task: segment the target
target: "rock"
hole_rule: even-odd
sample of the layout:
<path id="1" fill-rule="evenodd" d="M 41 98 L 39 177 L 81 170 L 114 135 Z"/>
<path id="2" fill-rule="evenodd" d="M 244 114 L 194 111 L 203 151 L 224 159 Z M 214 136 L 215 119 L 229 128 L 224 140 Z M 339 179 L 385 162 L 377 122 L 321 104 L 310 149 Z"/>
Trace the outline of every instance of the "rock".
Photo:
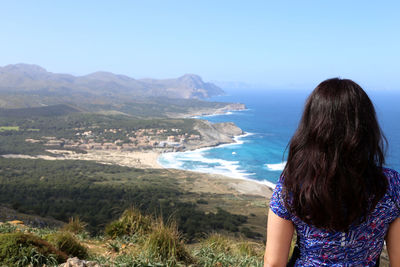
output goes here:
<path id="1" fill-rule="evenodd" d="M 228 104 L 222 108 L 218 109 L 217 112 L 218 113 L 224 114 L 225 113 L 231 111 L 245 110 L 246 108 L 245 104 L 239 103 L 231 103 L 229 104 Z"/>
<path id="2" fill-rule="evenodd" d="M 101 267 L 101 265 L 96 262 L 92 261 L 90 261 L 80 260 L 79 258 L 75 257 L 73 258 L 69 258 L 66 263 L 59 265 L 59 267 Z"/>
<path id="3" fill-rule="evenodd" d="M 212 123 L 208 121 L 202 120 L 197 120 L 194 129 L 198 131 L 201 137 L 201 140 L 196 142 L 192 144 L 188 142 L 188 146 L 194 146 L 194 148 L 213 146 L 221 144 L 233 143 L 234 141 L 233 137 L 239 135 L 243 134 L 243 131 L 232 122 L 218 123 Z"/>
<path id="4" fill-rule="evenodd" d="M 225 122 L 221 123 L 214 123 L 213 126 L 217 131 L 226 135 L 230 137 L 238 136 L 243 134 L 243 131 L 232 122 Z"/>
<path id="5" fill-rule="evenodd" d="M 23 221 L 19 220 L 11 220 L 13 221 L 8 221 L 8 223 L 16 225 L 22 225 L 25 223 Z"/>

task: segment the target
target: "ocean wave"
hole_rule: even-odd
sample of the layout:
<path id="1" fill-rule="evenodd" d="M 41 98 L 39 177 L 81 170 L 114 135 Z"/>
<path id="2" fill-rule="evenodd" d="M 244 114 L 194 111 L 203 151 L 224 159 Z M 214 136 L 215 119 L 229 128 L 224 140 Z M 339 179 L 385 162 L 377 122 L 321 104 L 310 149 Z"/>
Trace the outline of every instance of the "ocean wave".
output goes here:
<path id="1" fill-rule="evenodd" d="M 234 144 L 242 144 L 245 142 L 242 139 L 249 136 L 254 135 L 255 135 L 255 133 L 247 132 L 244 133 L 244 134 L 236 136 L 234 138 L 235 143 L 231 143 Z"/>
<path id="2" fill-rule="evenodd" d="M 224 144 L 214 147 L 207 147 L 189 151 L 164 153 L 159 156 L 158 163 L 165 168 L 169 168 L 180 169 L 212 174 L 217 174 L 240 179 L 250 180 L 274 188 L 275 185 L 267 180 L 263 181 L 259 181 L 253 177 L 258 174 L 253 172 L 249 172 L 245 170 L 241 169 L 240 162 L 239 161 L 227 160 L 216 158 L 210 158 L 206 157 L 206 152 L 212 149 L 226 147 L 241 145 L 247 141 L 243 139 L 256 133 L 245 132 L 244 134 L 234 137 L 234 143 Z"/>
<path id="3" fill-rule="evenodd" d="M 284 168 L 286 164 L 286 161 L 284 162 L 273 164 L 264 164 L 264 166 L 266 166 L 268 170 L 273 171 L 282 171 Z"/>
<path id="4" fill-rule="evenodd" d="M 178 152 L 173 152 L 161 154 L 158 159 L 158 163 L 162 166 L 166 168 L 170 168 L 190 170 L 205 173 L 218 174 L 223 175 L 234 178 L 249 179 L 249 175 L 250 176 L 254 175 L 254 173 L 249 173 L 245 171 L 240 169 L 239 161 L 231 161 L 222 159 L 214 158 L 208 158 L 204 156 L 204 152 L 212 149 L 230 146 L 235 146 L 243 144 L 245 142 L 241 139 L 254 134 L 247 132 L 242 135 L 236 136 L 234 138 L 235 143 L 224 144 L 214 147 L 208 147 L 197 149 L 192 151 Z"/>
<path id="5" fill-rule="evenodd" d="M 184 152 L 178 152 L 166 153 L 161 155 L 158 160 L 161 165 L 166 168 L 170 168 L 190 170 L 204 173 L 217 174 L 224 175 L 229 177 L 236 178 L 246 179 L 250 176 L 255 175 L 252 173 L 248 173 L 245 171 L 240 169 L 239 161 L 230 161 L 221 159 L 213 158 L 208 158 L 204 156 L 204 149 L 199 150 Z"/>

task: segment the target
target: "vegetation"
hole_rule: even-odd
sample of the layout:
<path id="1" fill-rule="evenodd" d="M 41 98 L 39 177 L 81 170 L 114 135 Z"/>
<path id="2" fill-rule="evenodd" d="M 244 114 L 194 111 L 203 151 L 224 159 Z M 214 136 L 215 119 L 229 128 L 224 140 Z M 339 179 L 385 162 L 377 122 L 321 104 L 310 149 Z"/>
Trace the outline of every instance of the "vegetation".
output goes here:
<path id="1" fill-rule="evenodd" d="M 72 255 L 79 255 L 71 251 L 71 247 L 84 247 L 88 254 L 80 256 L 95 263 L 99 263 L 105 266 L 162 267 L 181 267 L 185 266 L 196 267 L 226 267 L 230 266 L 249 267 L 263 267 L 263 255 L 265 247 L 263 242 L 255 242 L 240 238 L 234 238 L 221 234 L 210 234 L 207 238 L 201 239 L 195 244 L 187 244 L 172 220 L 168 225 L 159 219 L 151 219 L 151 227 L 148 232 L 137 233 L 114 238 L 106 237 L 102 235 L 94 237 L 87 237 L 78 242 L 76 235 L 61 230 L 32 228 L 24 225 L 15 225 L 8 223 L 0 224 L 0 265 L 11 266 L 40 266 L 44 264 L 51 266 L 65 262 L 67 254 Z M 389 266 L 386 253 L 381 257 L 381 266 Z M 64 246 L 56 245 L 60 243 L 73 245 Z M 124 221 L 121 216 L 117 221 L 122 223 Z M 43 234 L 50 243 L 43 240 Z M 61 242 L 56 240 L 69 240 Z M 132 208 L 126 214 L 130 213 Z"/>
<path id="2" fill-rule="evenodd" d="M 187 175 L 178 182 L 175 172 L 165 170 L 139 169 L 99 164 L 87 161 L 52 161 L 25 159 L 8 159 L 0 157 L 0 203 L 28 216 L 35 215 L 67 222 L 59 229 L 21 227 L 11 224 L 0 224 L 0 248 L 7 245 L 7 261 L 0 262 L 12 266 L 41 265 L 53 265 L 64 261 L 67 256 L 77 256 L 113 266 L 216 266 L 225 266 L 260 261 L 261 257 L 251 254 L 235 255 L 210 249 L 210 243 L 202 239 L 214 232 L 223 232 L 232 244 L 237 243 L 240 236 L 260 237 L 247 222 L 255 218 L 228 212 L 229 207 L 210 194 L 190 192 L 180 186 L 181 181 L 194 182 L 193 176 Z M 177 129 L 190 134 L 198 134 L 193 128 L 193 119 L 166 119 L 167 113 L 184 113 L 198 105 L 197 100 L 171 100 L 151 99 L 152 103 L 139 103 L 121 104 L 117 110 L 135 116 L 84 113 L 67 105 L 48 113 L 54 107 L 14 110 L 0 110 L 0 154 L 46 154 L 43 136 L 71 139 L 77 138 L 76 133 L 89 130 L 96 136 L 125 140 L 127 132 L 139 129 Z M 89 105 L 88 111 L 107 109 L 104 105 L 99 106 Z M 104 129 L 124 129 L 112 136 Z M 164 135 L 174 135 L 174 131 L 167 131 Z M 163 118 L 149 118 L 150 114 Z M 199 104 L 212 107 L 214 104 Z M 29 138 L 36 142 L 25 142 Z"/>
<path id="3" fill-rule="evenodd" d="M 60 251 L 44 240 L 34 235 L 15 232 L 13 233 L 0 234 L 0 263 L 7 266 L 25 266 L 29 264 L 36 266 L 41 266 L 44 264 L 53 265 L 59 262 L 65 261 L 67 256 L 64 252 Z"/>
<path id="4" fill-rule="evenodd" d="M 182 99 L 160 98 L 152 97 L 154 98 L 148 98 L 144 101 L 132 103 L 125 103 L 117 107 L 117 110 L 131 115 L 143 118 L 147 118 L 151 117 L 154 118 L 167 117 L 177 115 L 181 115 L 191 113 L 197 110 L 203 109 L 213 109 L 222 108 L 227 105 L 227 103 L 204 101 L 199 100 L 195 99 Z M 95 107 L 98 108 L 105 109 L 104 105 Z M 107 109 L 116 109 L 116 107 L 111 107 L 111 106 Z"/>
<path id="5" fill-rule="evenodd" d="M 13 224 L 9 223 L 3 223 L 1 224 L 0 225 L 0 234 L 8 233 L 12 233 L 16 231 L 17 227 Z"/>
<path id="6" fill-rule="evenodd" d="M 181 241 L 181 235 L 178 230 L 176 225 L 173 221 L 168 224 L 164 224 L 163 220 L 159 219 L 154 225 L 152 230 L 148 236 L 144 247 L 149 257 L 158 259 L 163 262 L 170 260 L 174 260 L 183 262 L 187 264 L 191 263 L 193 260 L 189 254 Z"/>
<path id="7" fill-rule="evenodd" d="M 0 132 L 9 131 L 19 131 L 19 126 L 0 126 Z"/>
<path id="8" fill-rule="evenodd" d="M 124 211 L 119 219 L 119 220 L 112 222 L 106 226 L 105 230 L 105 234 L 111 238 L 115 238 L 129 235 L 130 236 L 136 234 L 144 234 L 148 232 L 151 228 L 151 217 L 144 215 L 137 209 L 132 206 Z"/>
<path id="9" fill-rule="evenodd" d="M 77 216 L 70 218 L 68 223 L 64 225 L 62 229 L 65 231 L 70 232 L 74 234 L 81 234 L 86 232 L 87 223 L 84 222 Z"/>
<path id="10" fill-rule="evenodd" d="M 180 133 L 195 134 L 199 134 L 194 128 L 194 119 L 148 119 L 137 118 L 124 115 L 106 115 L 100 114 L 75 112 L 58 115 L 60 113 L 55 112 L 51 115 L 45 116 L 37 116 L 30 114 L 31 109 L 22 109 L 20 116 L 1 116 L 4 111 L 0 112 L 0 154 L 25 154 L 29 155 L 50 154 L 45 150 L 49 147 L 44 146 L 46 141 L 43 137 L 53 137 L 57 139 L 64 139 L 74 141 L 79 141 L 82 137 L 76 134 L 86 131 L 91 131 L 93 140 L 100 143 L 120 140 L 125 143 L 130 142 L 127 135 L 140 129 L 166 129 L 165 136 L 174 136 L 179 133 L 171 129 L 179 129 Z M 114 133 L 108 133 L 104 131 L 110 129 L 122 129 Z M 26 139 L 30 139 L 37 140 L 37 142 L 27 142 Z M 62 148 L 79 152 L 83 152 L 82 150 Z"/>
<path id="11" fill-rule="evenodd" d="M 122 213 L 116 221 L 120 223 L 123 229 L 129 229 L 131 225 L 138 224 L 144 218 L 150 221 L 150 227 L 143 231 L 138 231 L 133 234 L 127 234 L 113 238 L 109 236 L 100 235 L 95 237 L 86 237 L 78 241 L 77 235 L 61 230 L 43 230 L 23 225 L 14 225 L 6 223 L 0 225 L 0 229 L 7 230 L 0 234 L 0 254 L 6 251 L 6 257 L 0 258 L 5 260 L 0 263 L 15 266 L 25 266 L 29 264 L 36 266 L 41 266 L 45 264 L 52 266 L 64 262 L 67 255 L 71 257 L 75 256 L 81 259 L 87 259 L 108 266 L 177 266 L 190 266 L 195 267 L 210 266 L 262 266 L 262 260 L 264 247 L 262 243 L 251 242 L 218 234 L 212 234 L 205 239 L 200 239 L 195 245 L 186 243 L 184 237 L 178 229 L 176 223 L 171 219 L 167 224 L 160 218 L 151 218 L 139 213 L 137 209 L 131 207 Z"/>
<path id="12" fill-rule="evenodd" d="M 180 190 L 177 186 L 177 180 L 165 170 L 137 169 L 112 165 L 106 165 L 85 161 L 53 161 L 22 159 L 10 159 L 0 158 L 0 203 L 7 204 L 22 213 L 35 214 L 45 217 L 50 217 L 67 222 L 69 218 L 77 216 L 87 224 L 88 232 L 95 233 L 103 229 L 106 224 L 115 219 L 126 209 L 133 205 L 146 215 L 151 216 L 157 216 L 162 215 L 165 220 L 173 219 L 177 222 L 178 228 L 189 241 L 203 237 L 206 233 L 221 230 L 237 234 L 248 220 L 247 216 L 232 214 L 221 208 L 217 208 L 214 212 L 205 212 L 194 202 L 189 200 L 202 198 L 198 195 Z M 140 230 L 137 225 L 132 224 L 127 228 L 123 228 L 117 221 L 111 225 L 106 232 L 114 238 L 126 232 L 133 233 Z M 123 222 L 131 220 L 134 216 L 127 213 Z M 143 217 L 139 227 L 142 227 L 147 219 Z M 71 225 L 66 227 L 78 228 Z"/>
<path id="13" fill-rule="evenodd" d="M 88 256 L 88 251 L 86 247 L 81 244 L 80 243 L 74 235 L 68 232 L 66 232 L 60 231 L 62 232 L 57 232 L 49 235 L 45 237 L 46 240 L 52 244 L 58 249 L 68 255 L 68 256 L 77 257 L 81 259 L 86 259 Z"/>
<path id="14" fill-rule="evenodd" d="M 42 116 L 60 116 L 65 115 L 70 113 L 79 112 L 79 110 L 71 106 L 63 104 L 58 104 L 60 105 L 55 105 L 42 107 L 22 108 L 8 109 L 4 109 L 0 108 L 0 117 L 17 118 L 35 117 Z"/>

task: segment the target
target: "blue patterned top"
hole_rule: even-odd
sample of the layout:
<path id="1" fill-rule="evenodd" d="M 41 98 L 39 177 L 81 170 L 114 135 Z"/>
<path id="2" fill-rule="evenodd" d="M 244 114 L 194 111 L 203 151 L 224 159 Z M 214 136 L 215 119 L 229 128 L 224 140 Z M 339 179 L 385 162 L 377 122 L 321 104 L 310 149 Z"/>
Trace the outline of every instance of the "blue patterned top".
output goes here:
<path id="1" fill-rule="evenodd" d="M 282 195 L 282 180 L 279 181 L 273 193 L 270 203 L 270 209 L 281 218 L 292 221 L 295 226 L 298 235 L 300 239 L 300 257 L 296 262 L 296 266 L 308 267 L 315 266 L 373 266 L 375 265 L 382 250 L 384 239 L 390 223 L 400 216 L 400 175 L 396 171 L 385 168 L 384 173 L 389 182 L 388 190 L 384 196 L 378 203 L 373 211 L 364 222 L 358 225 L 351 226 L 349 232 L 340 232 L 324 230 L 305 223 L 296 216 L 291 214 L 285 207 Z"/>

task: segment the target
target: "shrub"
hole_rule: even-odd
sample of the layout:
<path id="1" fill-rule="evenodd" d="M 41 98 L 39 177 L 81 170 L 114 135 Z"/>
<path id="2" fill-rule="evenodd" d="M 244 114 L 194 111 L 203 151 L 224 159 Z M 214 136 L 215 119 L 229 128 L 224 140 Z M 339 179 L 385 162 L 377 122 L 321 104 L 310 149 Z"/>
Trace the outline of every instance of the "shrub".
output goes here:
<path id="1" fill-rule="evenodd" d="M 142 215 L 138 209 L 131 207 L 123 212 L 121 216 L 118 221 L 114 221 L 107 225 L 105 229 L 105 234 L 112 238 L 120 237 L 126 235 L 132 235 L 137 234 L 141 235 L 145 234 L 149 232 L 151 228 L 152 220 L 149 216 Z"/>
<path id="2" fill-rule="evenodd" d="M 31 264 L 34 266 L 42 266 L 43 264 L 52 265 L 66 261 L 67 256 L 66 254 L 58 250 L 46 241 L 34 235 L 21 233 L 9 233 L 7 234 L 0 234 L 0 263 L 9 266 L 24 266 Z"/>
<path id="3" fill-rule="evenodd" d="M 88 224 L 80 220 L 80 219 L 77 215 L 76 217 L 72 217 L 68 220 L 70 221 L 62 227 L 62 230 L 76 234 L 84 233 L 87 225 Z"/>
<path id="4" fill-rule="evenodd" d="M 127 234 L 123 223 L 120 221 L 114 221 L 110 223 L 105 227 L 105 234 L 109 237 L 113 238 L 121 237 Z"/>
<path id="5" fill-rule="evenodd" d="M 142 213 L 137 209 L 133 207 L 130 208 L 125 210 L 118 221 L 122 222 L 128 235 L 131 235 L 136 233 L 140 234 L 144 234 L 148 232 L 151 228 L 152 221 L 150 217 L 142 215 Z"/>
<path id="6" fill-rule="evenodd" d="M 177 228 L 177 224 L 173 222 L 166 225 L 163 222 L 161 218 L 154 226 L 145 243 L 144 250 L 148 253 L 150 257 L 159 259 L 164 262 L 171 260 L 175 260 L 182 261 L 186 263 L 192 263 L 192 258 L 186 250 L 184 246 L 183 242 L 181 242 L 181 236 Z"/>
<path id="7" fill-rule="evenodd" d="M 46 236 L 46 240 L 47 240 L 51 243 L 58 249 L 70 256 L 78 257 L 80 259 L 86 259 L 88 256 L 88 252 L 87 248 L 80 243 L 71 233 L 67 232 L 56 232 L 56 233 Z"/>

